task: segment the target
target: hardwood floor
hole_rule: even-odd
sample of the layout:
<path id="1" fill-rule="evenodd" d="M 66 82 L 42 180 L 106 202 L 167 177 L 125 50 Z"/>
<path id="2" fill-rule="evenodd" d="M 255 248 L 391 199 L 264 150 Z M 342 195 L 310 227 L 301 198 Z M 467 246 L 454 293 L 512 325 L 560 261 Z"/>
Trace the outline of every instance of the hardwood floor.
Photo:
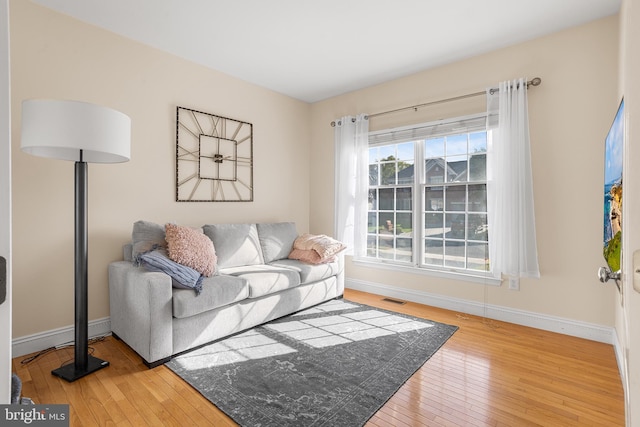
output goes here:
<path id="1" fill-rule="evenodd" d="M 413 303 L 401 305 L 383 301 L 380 296 L 347 289 L 345 299 L 458 326 L 459 330 L 444 345 L 368 422 L 368 426 L 605 426 L 621 426 L 625 424 L 622 386 L 612 345 L 605 344 L 463 314 Z M 164 366 L 149 370 L 141 363 L 141 359 L 123 343 L 110 336 L 103 341 L 93 344 L 96 356 L 108 360 L 110 366 L 73 383 L 66 383 L 49 372 L 74 357 L 72 349 L 62 349 L 46 354 L 27 364 L 20 364 L 27 355 L 13 359 L 14 370 L 23 382 L 23 395 L 31 398 L 37 403 L 70 403 L 71 426 L 121 425 L 126 426 L 232 426 L 236 424 L 207 400 Z"/>

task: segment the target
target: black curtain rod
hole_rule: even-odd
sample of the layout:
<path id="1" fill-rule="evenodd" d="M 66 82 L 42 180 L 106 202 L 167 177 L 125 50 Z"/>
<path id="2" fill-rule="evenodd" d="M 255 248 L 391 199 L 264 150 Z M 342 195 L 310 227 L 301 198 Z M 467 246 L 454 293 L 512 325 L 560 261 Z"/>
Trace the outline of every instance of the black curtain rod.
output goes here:
<path id="1" fill-rule="evenodd" d="M 393 113 L 411 109 L 416 110 L 422 107 L 464 99 L 478 96 L 486 94 L 486 91 L 481 91 L 450 98 L 439 100 L 407 107 L 404 107 L 392 110 L 371 114 L 365 117 L 368 119 L 374 117 Z M 541 78 L 537 77 L 531 80 L 526 82 L 527 89 L 531 86 L 537 86 L 541 84 Z M 494 94 L 494 93 L 499 91 L 499 88 L 491 88 L 489 90 L 490 94 Z M 336 123 L 335 121 L 332 121 L 330 126 L 335 127 Z M 351 120 L 355 123 L 355 118 Z"/>

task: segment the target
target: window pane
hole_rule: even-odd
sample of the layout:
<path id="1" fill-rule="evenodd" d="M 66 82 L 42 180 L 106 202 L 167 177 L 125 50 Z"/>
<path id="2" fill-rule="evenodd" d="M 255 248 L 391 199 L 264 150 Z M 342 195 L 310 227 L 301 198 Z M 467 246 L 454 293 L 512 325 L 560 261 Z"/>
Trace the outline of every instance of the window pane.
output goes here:
<path id="1" fill-rule="evenodd" d="M 379 181 L 378 172 L 379 169 L 377 164 L 370 164 L 369 167 L 369 185 L 378 185 Z"/>
<path id="2" fill-rule="evenodd" d="M 412 239 L 408 238 L 398 237 L 396 240 L 396 260 L 406 262 L 411 262 L 413 258 L 412 249 Z"/>
<path id="3" fill-rule="evenodd" d="M 387 145 L 389 146 L 384 146 L 378 147 L 378 154 L 377 158 L 379 162 L 390 157 L 394 157 L 395 159 L 395 146 L 393 145 Z"/>
<path id="4" fill-rule="evenodd" d="M 446 137 L 446 153 L 445 153 L 447 157 L 455 155 L 467 154 L 467 134 L 462 134 L 460 135 L 455 135 Z"/>
<path id="5" fill-rule="evenodd" d="M 370 189 L 369 192 L 368 200 L 368 204 L 369 210 L 378 210 L 378 206 L 377 191 L 376 189 Z"/>
<path id="6" fill-rule="evenodd" d="M 468 210 L 474 212 L 487 212 L 487 201 L 486 184 L 480 184 L 476 185 L 468 185 L 468 195 L 469 199 L 468 204 Z"/>
<path id="7" fill-rule="evenodd" d="M 487 136 L 486 132 L 478 132 L 469 135 L 469 180 L 474 181 L 482 181 L 486 180 L 486 163 L 487 141 Z"/>
<path id="8" fill-rule="evenodd" d="M 394 234 L 394 215 L 391 211 L 390 213 L 379 213 L 379 221 L 378 225 L 380 234 Z"/>
<path id="9" fill-rule="evenodd" d="M 396 188 L 396 210 L 407 210 L 412 211 L 412 188 Z"/>
<path id="10" fill-rule="evenodd" d="M 441 266 L 443 265 L 443 240 L 438 240 L 426 239 L 425 243 L 424 264 L 428 265 Z"/>
<path id="11" fill-rule="evenodd" d="M 375 212 L 369 212 L 368 215 L 368 233 L 376 233 L 377 231 L 377 223 L 378 225 L 377 217 L 377 213 Z"/>
<path id="12" fill-rule="evenodd" d="M 394 188 L 384 188 L 379 190 L 379 210 L 393 210 L 394 202 Z"/>
<path id="13" fill-rule="evenodd" d="M 443 158 L 434 158 L 432 159 L 427 159 L 425 162 L 425 182 L 428 184 L 439 184 L 444 183 L 444 177 L 446 169 L 446 164 Z"/>
<path id="14" fill-rule="evenodd" d="M 457 239 L 465 239 L 465 214 L 445 214 L 445 228 L 446 238 Z"/>
<path id="15" fill-rule="evenodd" d="M 436 237 L 443 238 L 443 214 L 439 213 L 425 213 L 425 237 Z"/>
<path id="16" fill-rule="evenodd" d="M 381 235 L 379 238 L 379 249 L 378 254 L 380 258 L 389 259 L 394 259 L 394 240 L 393 236 L 385 236 Z"/>
<path id="17" fill-rule="evenodd" d="M 468 269 L 484 271 L 489 271 L 488 250 L 488 244 L 484 243 L 469 243 L 467 249 L 467 267 Z"/>
<path id="18" fill-rule="evenodd" d="M 405 162 L 400 161 L 397 165 L 398 169 L 398 179 L 397 184 L 413 184 L 414 180 L 414 170 L 413 163 Z"/>
<path id="19" fill-rule="evenodd" d="M 406 143 L 398 144 L 397 149 L 397 159 L 401 161 L 413 161 L 414 157 L 414 142 L 408 142 Z"/>
<path id="20" fill-rule="evenodd" d="M 376 147 L 372 147 L 374 148 L 369 148 L 369 162 L 371 163 L 375 163 L 379 161 L 380 159 L 378 153 L 378 148 Z"/>
<path id="21" fill-rule="evenodd" d="M 376 257 L 377 257 L 377 237 L 374 235 L 369 235 L 367 238 L 367 256 Z"/>
<path id="22" fill-rule="evenodd" d="M 446 197 L 446 211 L 465 211 L 466 205 L 466 186 L 462 185 L 452 186 L 446 188 L 445 199 Z"/>
<path id="23" fill-rule="evenodd" d="M 424 150 L 425 154 L 425 158 L 440 157 L 444 156 L 445 152 L 444 151 L 444 137 L 439 138 L 427 139 L 425 142 L 425 148 Z"/>
<path id="24" fill-rule="evenodd" d="M 396 185 L 396 162 L 385 162 L 380 164 L 381 172 L 381 185 Z"/>
<path id="25" fill-rule="evenodd" d="M 447 182 L 467 182 L 467 156 L 465 155 L 463 156 L 457 156 L 447 157 Z"/>
<path id="26" fill-rule="evenodd" d="M 471 154 L 469 160 L 469 181 L 486 181 L 486 154 Z"/>
<path id="27" fill-rule="evenodd" d="M 404 237 L 410 237 L 413 230 L 412 217 L 412 213 L 396 213 L 396 228 L 395 230 L 397 235 Z"/>
<path id="28" fill-rule="evenodd" d="M 487 214 L 469 214 L 468 221 L 467 240 L 473 240 L 488 241 L 488 237 Z"/>
<path id="29" fill-rule="evenodd" d="M 469 153 L 471 154 L 483 152 L 487 152 L 487 136 L 485 131 L 481 132 L 473 133 L 469 135 Z"/>
<path id="30" fill-rule="evenodd" d="M 444 202 L 443 187 L 426 187 L 425 190 L 425 211 L 442 211 L 444 207 Z"/>
<path id="31" fill-rule="evenodd" d="M 465 243 L 456 241 L 449 241 L 445 241 L 444 260 L 444 265 L 448 267 L 461 268 L 465 268 Z"/>

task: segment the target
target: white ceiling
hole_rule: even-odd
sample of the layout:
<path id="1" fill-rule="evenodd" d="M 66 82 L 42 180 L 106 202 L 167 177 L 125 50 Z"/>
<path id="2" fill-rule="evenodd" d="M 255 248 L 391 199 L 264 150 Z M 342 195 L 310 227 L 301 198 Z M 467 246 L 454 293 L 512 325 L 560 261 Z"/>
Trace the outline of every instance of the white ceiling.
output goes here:
<path id="1" fill-rule="evenodd" d="M 239 78 L 307 102 L 313 102 L 514 44 L 617 13 L 622 0 L 308 0 L 31 0 L 39 4 L 146 44 Z"/>

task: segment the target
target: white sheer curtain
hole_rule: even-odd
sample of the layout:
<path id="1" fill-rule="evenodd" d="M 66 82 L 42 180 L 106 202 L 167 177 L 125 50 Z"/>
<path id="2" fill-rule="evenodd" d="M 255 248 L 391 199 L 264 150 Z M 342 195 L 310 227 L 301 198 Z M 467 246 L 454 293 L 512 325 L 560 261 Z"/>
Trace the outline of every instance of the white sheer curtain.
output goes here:
<path id="1" fill-rule="evenodd" d="M 367 223 L 368 177 L 368 117 L 364 113 L 354 117 L 347 116 L 335 121 L 334 139 L 335 143 L 335 168 L 336 172 L 335 183 L 335 238 L 348 245 L 347 254 L 357 256 L 363 256 L 366 248 L 366 236 L 364 232 Z"/>
<path id="2" fill-rule="evenodd" d="M 488 128 L 492 130 L 487 155 L 488 189 L 489 255 L 492 273 L 497 279 L 503 276 L 516 279 L 523 277 L 540 278 L 539 270 L 535 226 L 533 190 L 529 134 L 526 79 L 521 78 L 517 80 L 501 82 L 497 92 L 487 91 Z"/>

